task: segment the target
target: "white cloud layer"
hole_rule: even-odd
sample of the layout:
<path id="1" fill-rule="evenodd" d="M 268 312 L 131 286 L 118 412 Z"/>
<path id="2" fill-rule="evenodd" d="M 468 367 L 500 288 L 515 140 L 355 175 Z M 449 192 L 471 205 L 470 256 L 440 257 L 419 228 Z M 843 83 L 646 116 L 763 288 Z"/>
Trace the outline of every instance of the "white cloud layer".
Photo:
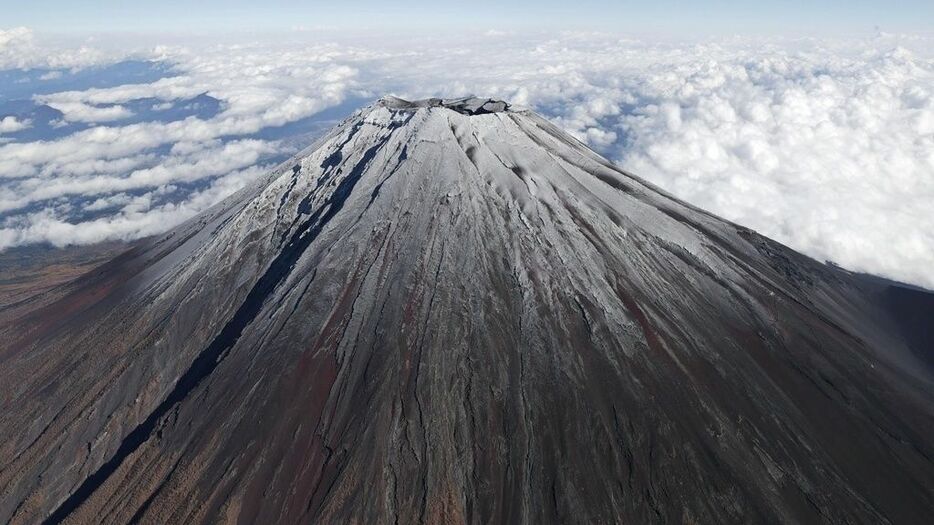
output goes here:
<path id="1" fill-rule="evenodd" d="M 84 43 L 76 44 L 72 42 L 57 44 L 53 44 L 49 42 L 38 43 L 33 31 L 25 26 L 8 29 L 0 29 L 0 70 L 20 68 L 59 68 L 66 69 L 87 67 L 112 61 L 120 54 L 113 52 L 107 52 Z M 51 78 L 55 78 L 55 73 L 51 73 Z"/>
<path id="2" fill-rule="evenodd" d="M 934 102 L 931 62 L 926 63 L 901 48 L 859 62 L 815 63 L 784 58 L 738 63 L 697 64 L 681 70 L 678 80 L 661 78 L 643 87 L 646 98 L 657 100 L 619 119 L 617 123 L 634 141 L 616 151 L 621 163 L 689 201 L 752 228 L 819 259 L 832 260 L 848 268 L 879 273 L 930 286 L 934 283 Z"/>
<path id="3" fill-rule="evenodd" d="M 262 171 L 256 164 L 282 147 L 279 143 L 253 139 L 228 139 L 306 118 L 352 97 L 375 98 L 389 92 L 408 97 L 489 95 L 532 106 L 630 171 L 703 208 L 754 229 L 821 260 L 934 288 L 934 67 L 932 38 L 885 35 L 850 41 L 736 39 L 701 42 L 645 42 L 591 34 L 532 36 L 492 33 L 469 39 L 398 39 L 388 46 L 361 39 L 346 43 L 310 42 L 304 32 L 254 43 L 205 47 L 158 47 L 151 56 L 174 63 L 178 75 L 149 83 L 44 95 L 36 99 L 64 111 L 67 120 L 104 124 L 49 142 L 0 144 L 0 214 L 0 247 L 43 241 L 64 244 L 135 238 L 164 230 L 229 194 Z M 222 101 L 221 112 L 209 118 L 119 125 L 117 114 L 135 99 L 152 98 L 163 108 L 204 93 Z M 28 29 L 0 32 L 0 63 L 10 63 L 10 45 L 29 50 L 24 56 L 42 56 Z M 193 180 L 206 183 L 173 204 L 152 204 Z M 79 209 L 97 215 L 77 225 L 68 221 L 77 196 L 84 200 Z M 58 52 L 58 56 L 92 56 L 94 52 Z"/>

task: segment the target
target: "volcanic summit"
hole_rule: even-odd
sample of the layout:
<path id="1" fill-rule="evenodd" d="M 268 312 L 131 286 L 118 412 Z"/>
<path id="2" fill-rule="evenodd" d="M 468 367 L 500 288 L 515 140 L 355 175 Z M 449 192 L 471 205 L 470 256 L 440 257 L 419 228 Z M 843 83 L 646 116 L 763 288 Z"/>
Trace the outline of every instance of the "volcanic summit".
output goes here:
<path id="1" fill-rule="evenodd" d="M 152 238 L 81 278 L 8 311 L 0 328 L 0 523 L 50 523 L 923 523 L 934 514 L 934 301 L 928 293 L 858 276 L 807 258 L 769 239 L 686 204 L 618 168 L 535 113 L 489 99 L 407 101 L 389 97 L 357 112 L 316 143 L 260 181 L 163 236 Z"/>

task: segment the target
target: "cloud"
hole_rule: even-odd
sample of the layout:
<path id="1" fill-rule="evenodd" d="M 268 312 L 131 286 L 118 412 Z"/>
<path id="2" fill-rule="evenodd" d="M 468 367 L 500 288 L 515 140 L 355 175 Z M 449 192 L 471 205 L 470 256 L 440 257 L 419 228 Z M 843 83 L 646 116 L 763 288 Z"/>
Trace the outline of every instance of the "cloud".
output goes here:
<path id="1" fill-rule="evenodd" d="M 46 104 L 63 113 L 63 119 L 68 122 L 86 122 L 91 123 L 115 121 L 132 117 L 133 113 L 125 107 L 118 105 L 114 105 L 102 107 L 89 105 L 79 102 L 50 102 Z"/>
<path id="2" fill-rule="evenodd" d="M 131 168 L 153 158 L 147 156 L 117 159 L 109 165 L 93 160 L 96 165 L 89 168 L 82 166 L 83 175 L 59 176 L 50 178 L 33 177 L 18 181 L 0 189 L 0 213 L 23 208 L 32 204 L 62 197 L 78 195 L 87 197 L 144 188 L 155 188 L 172 183 L 191 182 L 218 177 L 255 165 L 262 157 L 275 151 L 275 145 L 266 141 L 254 140 L 239 140 L 221 144 L 218 140 L 209 145 L 200 145 L 196 149 L 177 148 L 154 164 L 136 169 Z"/>
<path id="3" fill-rule="evenodd" d="M 616 120 L 616 124 L 631 141 L 614 149 L 621 165 L 652 180 L 688 201 L 743 224 L 821 260 L 830 260 L 851 269 L 881 274 L 934 287 L 934 219 L 929 203 L 934 202 L 934 130 L 930 125 L 934 111 L 930 62 L 900 48 L 863 60 L 828 61 L 778 56 L 754 57 L 738 62 L 695 63 L 683 67 L 676 79 L 661 79 L 639 86 L 638 98 L 649 102 Z"/>
<path id="4" fill-rule="evenodd" d="M 265 160 L 284 151 L 281 142 L 258 140 L 250 134 L 304 119 L 353 97 L 376 97 L 389 93 L 412 98 L 474 94 L 498 97 L 531 107 L 632 172 L 691 202 L 822 260 L 934 288 L 934 141 L 934 67 L 932 38 L 904 34 L 845 40 L 736 38 L 691 42 L 639 41 L 606 34 L 570 33 L 529 35 L 491 33 L 489 38 L 427 37 L 321 42 L 309 33 L 297 33 L 227 45 L 175 44 L 154 48 L 147 57 L 173 64 L 174 75 L 154 82 L 41 95 L 36 100 L 62 110 L 67 120 L 104 123 L 55 140 L 0 144 L 0 247 L 37 242 L 64 244 L 135 238 L 164 230 L 213 203 L 260 173 Z M 120 125 L 118 114 L 136 100 L 154 99 L 153 107 L 167 108 L 203 93 L 221 101 L 220 111 L 211 117 Z M 0 62 L 13 60 L 9 50 L 16 46 L 32 63 L 63 63 L 62 57 L 83 56 L 74 49 L 58 48 L 45 59 L 30 31 L 0 32 Z M 100 52 L 97 60 L 112 60 L 114 55 Z"/>
<path id="5" fill-rule="evenodd" d="M 21 62 L 14 62 L 16 54 L 33 47 L 33 35 L 30 29 L 23 27 L 17 27 L 12 29 L 4 30 L 0 29 L 0 63 L 4 68 L 19 67 L 29 67 Z"/>
<path id="6" fill-rule="evenodd" d="M 60 71 L 50 71 L 39 76 L 39 80 L 47 81 L 50 80 L 55 80 L 61 78 L 64 74 Z"/>
<path id="7" fill-rule="evenodd" d="M 114 198 L 115 204 L 124 199 L 127 203 L 116 213 L 95 219 L 74 223 L 61 219 L 52 208 L 16 217 L 0 228 L 0 249 L 37 242 L 46 242 L 58 247 L 79 244 L 89 244 L 110 240 L 130 240 L 160 233 L 185 221 L 242 188 L 250 181 L 262 175 L 266 168 L 258 166 L 230 173 L 213 181 L 207 189 L 193 193 L 181 203 L 167 203 L 154 207 L 150 207 L 152 192 L 133 199 Z M 99 209 L 106 207 L 103 203 Z"/>
<path id="8" fill-rule="evenodd" d="M 53 45 L 47 42 L 38 43 L 32 30 L 25 27 L 17 27 L 10 29 L 0 29 L 0 70 L 9 69 L 24 69 L 41 68 L 60 69 L 81 68 L 111 62 L 122 56 L 126 56 L 126 51 L 106 51 L 71 40 Z"/>
<path id="9" fill-rule="evenodd" d="M 105 88 L 94 88 L 83 91 L 66 91 L 34 97 L 38 102 L 51 105 L 62 104 L 78 104 L 101 105 L 108 104 L 113 105 L 126 103 L 134 100 L 146 98 L 153 98 L 164 101 L 191 98 L 207 91 L 211 88 L 211 84 L 186 75 L 158 79 L 154 82 L 145 84 L 128 84 Z"/>
<path id="10" fill-rule="evenodd" d="M 7 116 L 0 119 L 0 134 L 7 133 L 12 133 L 27 129 L 32 126 L 32 122 L 28 119 L 22 120 L 17 119 L 15 116 Z"/>

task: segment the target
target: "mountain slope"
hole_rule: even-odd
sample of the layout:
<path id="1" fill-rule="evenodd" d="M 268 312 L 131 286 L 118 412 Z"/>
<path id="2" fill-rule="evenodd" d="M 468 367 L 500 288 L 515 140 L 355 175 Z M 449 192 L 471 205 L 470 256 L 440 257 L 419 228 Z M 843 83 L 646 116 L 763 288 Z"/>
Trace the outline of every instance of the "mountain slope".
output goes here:
<path id="1" fill-rule="evenodd" d="M 0 419 L 0 521 L 45 522 L 439 523 L 780 522 L 920 523 L 934 511 L 934 383 L 923 319 L 934 315 L 929 302 L 910 309 L 923 320 L 907 327 L 879 297 L 888 289 L 808 259 L 761 236 L 686 205 L 625 173 L 533 113 L 482 99 L 410 102 L 389 98 L 363 109 L 269 177 L 167 235 L 144 243 L 68 286 L 61 298 L 1 328 L 0 380 L 5 386 Z"/>

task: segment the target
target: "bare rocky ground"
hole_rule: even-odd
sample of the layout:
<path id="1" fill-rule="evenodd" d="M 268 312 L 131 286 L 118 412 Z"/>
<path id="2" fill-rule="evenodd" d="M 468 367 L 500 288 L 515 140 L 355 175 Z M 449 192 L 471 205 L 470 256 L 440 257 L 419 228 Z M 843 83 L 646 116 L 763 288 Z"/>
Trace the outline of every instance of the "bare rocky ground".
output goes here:
<path id="1" fill-rule="evenodd" d="M 153 238 L 53 291 L 0 327 L 0 521 L 14 523 L 926 523 L 934 513 L 934 374 L 931 294 L 827 267 L 750 231 L 685 204 L 617 168 L 533 113 L 484 99 L 409 102 L 386 99 L 362 110 L 261 182 L 164 236 Z"/>
<path id="2" fill-rule="evenodd" d="M 45 296 L 47 292 L 64 284 L 106 262 L 130 247 L 129 243 L 119 242 L 108 242 L 87 246 L 78 246 L 59 248 L 48 246 L 28 246 L 12 248 L 0 253 L 0 307 L 5 313 L 17 308 L 22 311 L 35 309 L 39 306 L 29 300 L 36 296 Z"/>

